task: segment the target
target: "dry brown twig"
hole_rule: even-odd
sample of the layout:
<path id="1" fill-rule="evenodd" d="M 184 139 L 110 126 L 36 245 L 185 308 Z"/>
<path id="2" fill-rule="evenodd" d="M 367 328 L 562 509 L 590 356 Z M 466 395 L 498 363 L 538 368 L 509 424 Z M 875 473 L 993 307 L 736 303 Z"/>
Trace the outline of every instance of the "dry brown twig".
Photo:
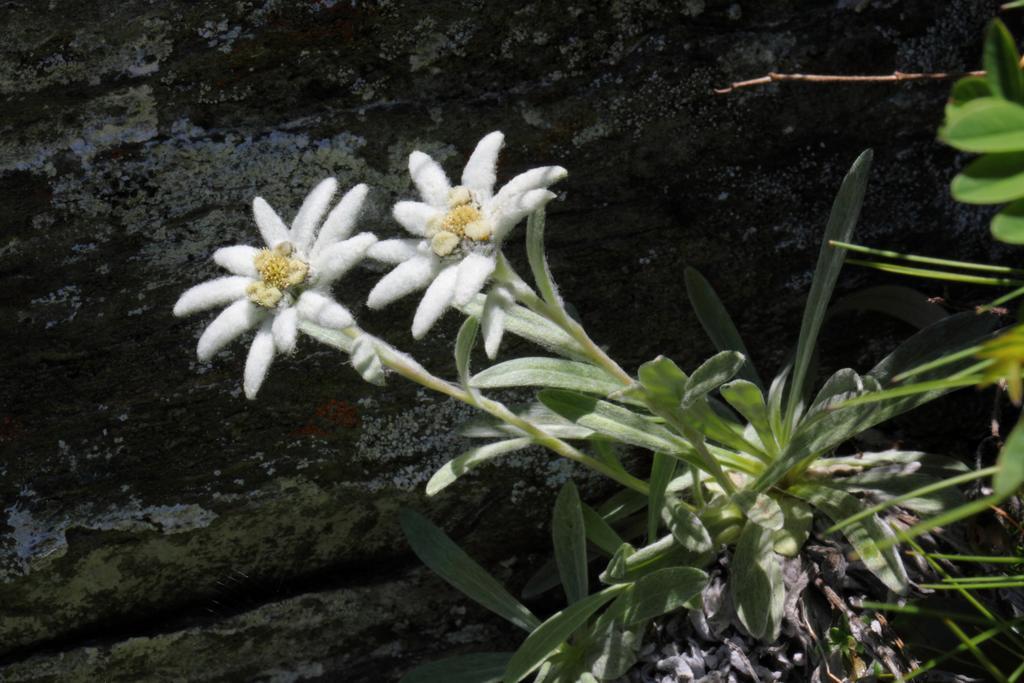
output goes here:
<path id="1" fill-rule="evenodd" d="M 956 79 L 967 76 L 984 76 L 986 72 L 982 71 L 939 73 L 908 73 L 896 71 L 891 74 L 883 75 L 838 75 L 816 74 L 787 74 L 771 72 L 764 76 L 757 78 L 743 81 L 735 82 L 724 88 L 715 89 L 715 94 L 727 94 L 739 89 L 769 84 L 776 82 L 796 82 L 846 84 L 881 83 L 932 80 L 930 81 Z"/>

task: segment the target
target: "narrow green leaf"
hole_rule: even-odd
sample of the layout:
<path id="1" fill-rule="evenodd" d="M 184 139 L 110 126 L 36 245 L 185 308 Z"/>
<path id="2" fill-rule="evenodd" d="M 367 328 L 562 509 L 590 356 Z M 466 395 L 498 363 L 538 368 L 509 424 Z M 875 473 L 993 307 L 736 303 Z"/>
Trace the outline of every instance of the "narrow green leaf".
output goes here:
<path id="1" fill-rule="evenodd" d="M 477 337 L 479 324 L 476 318 L 467 317 L 461 326 L 457 335 L 454 351 L 456 367 L 460 382 L 463 386 L 468 387 L 470 379 L 470 356 Z"/>
<path id="2" fill-rule="evenodd" d="M 537 394 L 540 401 L 550 409 L 578 424 L 626 443 L 656 451 L 671 453 L 685 452 L 689 448 L 687 443 L 649 418 L 619 406 L 587 396 L 557 389 L 546 389 Z"/>
<path id="3" fill-rule="evenodd" d="M 856 226 L 863 201 L 873 154 L 871 150 L 867 150 L 858 157 L 844 179 L 833 204 L 805 308 L 794 359 L 793 371 L 786 403 L 785 418 L 782 426 L 787 430 L 792 429 L 792 420 L 804 398 L 801 394 L 816 346 L 819 332 L 826 315 L 830 299 L 845 258 L 845 251 L 829 248 L 829 241 L 849 242 Z"/>
<path id="4" fill-rule="evenodd" d="M 577 489 L 571 479 L 563 485 L 556 500 L 552 524 L 552 538 L 559 574 L 569 603 L 577 603 L 588 595 L 587 561 L 585 528 L 582 508 Z"/>
<path id="5" fill-rule="evenodd" d="M 774 640 L 778 637 L 782 621 L 785 590 L 779 558 L 772 549 L 772 531 L 749 521 L 742 530 L 730 563 L 729 588 L 739 619 L 753 637 L 766 642 Z"/>
<path id="6" fill-rule="evenodd" d="M 1024 82 L 1019 65 L 1020 57 L 1013 37 L 1003 22 L 998 19 L 993 19 L 988 26 L 983 52 L 983 60 L 987 82 L 994 95 L 1018 103 L 1024 102 Z"/>
<path id="7" fill-rule="evenodd" d="M 950 316 L 916 333 L 901 344 L 874 367 L 868 374 L 876 379 L 884 386 L 892 382 L 894 377 L 898 375 L 963 348 L 975 345 L 998 327 L 999 319 L 996 315 L 965 312 Z"/>
<path id="8" fill-rule="evenodd" d="M 647 504 L 648 500 L 647 496 L 631 489 L 623 489 L 614 494 L 598 507 L 597 511 L 605 521 L 611 524 L 627 518 L 644 508 Z"/>
<path id="9" fill-rule="evenodd" d="M 998 154 L 987 154 L 972 162 L 954 178 L 951 184 L 951 193 L 957 201 L 972 204 L 992 204 L 1005 203 L 1024 197 L 1024 152 Z"/>
<path id="10" fill-rule="evenodd" d="M 562 303 L 548 266 L 544 246 L 545 210 L 541 208 L 530 215 L 527 220 L 526 236 L 527 256 L 539 292 L 544 300 L 553 305 L 561 307 Z"/>
<path id="11" fill-rule="evenodd" d="M 681 608 L 700 596 L 707 583 L 708 576 L 703 570 L 690 567 L 670 567 L 653 572 L 641 578 L 623 594 L 618 597 L 608 611 L 617 617 L 627 626 L 639 624 Z"/>
<path id="12" fill-rule="evenodd" d="M 848 311 L 873 311 L 882 313 L 907 323 L 917 328 L 922 329 L 947 317 L 948 313 L 942 307 L 920 292 L 909 287 L 890 285 L 883 285 L 862 289 L 837 301 L 832 306 L 828 315 L 832 316 Z"/>
<path id="13" fill-rule="evenodd" d="M 944 142 L 962 151 L 981 153 L 994 152 L 998 153 L 1024 151 L 1024 107 L 1018 104 L 993 97 L 973 100 L 960 107 L 952 121 L 940 130 L 940 136 Z"/>
<path id="14" fill-rule="evenodd" d="M 763 389 L 763 384 L 754 366 L 749 353 L 731 317 L 715 291 L 707 280 L 695 268 L 687 267 L 683 273 L 689 300 L 702 326 L 717 349 L 721 351 L 736 351 L 741 353 L 746 360 L 740 375 Z"/>
<path id="15" fill-rule="evenodd" d="M 626 585 L 611 586 L 572 605 L 554 615 L 534 629 L 521 646 L 513 655 L 508 663 L 502 679 L 503 683 L 518 683 L 536 669 L 574 632 L 585 623 L 594 613 L 624 590 Z"/>
<path id="16" fill-rule="evenodd" d="M 540 620 L 506 591 L 504 587 L 471 558 L 440 529 L 418 512 L 406 507 L 399 512 L 401 526 L 412 549 L 422 562 L 451 585 L 478 603 L 519 627 L 529 632 L 540 626 Z"/>
<path id="17" fill-rule="evenodd" d="M 1002 498 L 1015 494 L 1024 483 L 1024 421 L 1019 421 L 1008 437 L 999 455 L 997 463 L 999 470 L 993 477 L 994 494 Z"/>
<path id="18" fill-rule="evenodd" d="M 504 652 L 489 652 L 487 653 L 476 653 L 456 656 L 422 665 L 404 675 L 399 683 L 500 683 L 504 671 L 512 654 Z"/>
<path id="19" fill-rule="evenodd" d="M 810 507 L 801 501 L 787 496 L 776 499 L 784 514 L 784 522 L 782 528 L 774 531 L 772 536 L 773 548 L 776 553 L 786 557 L 794 557 L 798 555 L 801 548 L 808 538 L 813 524 L 813 512 Z"/>
<path id="20" fill-rule="evenodd" d="M 600 514 L 588 505 L 583 504 L 582 508 L 585 530 L 587 539 L 603 551 L 609 555 L 613 555 L 624 542 L 620 536 Z"/>
<path id="21" fill-rule="evenodd" d="M 652 542 L 657 538 L 665 496 L 666 488 L 675 471 L 677 460 L 661 452 L 655 452 L 653 459 L 649 483 L 649 499 L 647 519 L 647 534 L 648 542 Z"/>
<path id="22" fill-rule="evenodd" d="M 578 360 L 587 360 L 587 354 L 571 336 L 555 324 L 542 316 L 520 305 L 514 305 L 507 312 L 504 322 L 505 330 L 562 356 Z M 482 294 L 478 294 L 469 303 L 459 308 L 465 313 L 479 320 L 482 316 L 486 297 Z"/>
<path id="23" fill-rule="evenodd" d="M 769 422 L 767 407 L 762 392 L 755 384 L 743 379 L 737 379 L 722 385 L 720 391 L 722 397 L 752 425 L 767 452 L 771 454 L 777 453 L 778 447 Z"/>
<path id="24" fill-rule="evenodd" d="M 688 407 L 733 378 L 741 368 L 745 361 L 744 355 L 736 351 L 721 351 L 704 362 L 692 373 L 687 382 L 683 398 L 684 407 Z"/>
<path id="25" fill-rule="evenodd" d="M 991 231 L 994 238 L 1002 242 L 1015 245 L 1024 244 L 1024 200 L 1019 200 L 1008 205 L 998 212 L 991 222 Z"/>
<path id="26" fill-rule="evenodd" d="M 711 552 L 713 548 L 713 543 L 708 531 L 698 516 L 676 501 L 666 506 L 663 513 L 664 520 L 675 540 L 684 548 L 696 554 L 701 555 Z"/>
<path id="27" fill-rule="evenodd" d="M 622 384 L 610 376 L 603 370 L 589 363 L 546 357 L 526 357 L 503 362 L 488 368 L 474 376 L 470 381 L 470 385 L 476 388 L 501 388 L 531 386 L 566 389 L 605 396 L 622 388 Z"/>
<path id="28" fill-rule="evenodd" d="M 710 552 L 696 552 L 682 546 L 670 533 L 655 542 L 636 550 L 626 542 L 610 560 L 605 570 L 600 574 L 600 580 L 605 583 L 612 584 L 631 583 L 646 575 L 663 568 L 682 565 L 691 566 L 704 566 L 713 558 Z"/>
<path id="29" fill-rule="evenodd" d="M 470 450 L 449 461 L 436 472 L 427 483 L 426 492 L 428 496 L 434 496 L 452 483 L 461 476 L 475 468 L 498 457 L 529 447 L 533 439 L 522 437 L 484 445 Z"/>
<path id="30" fill-rule="evenodd" d="M 921 514 L 933 514 L 956 507 L 964 502 L 964 498 L 956 488 L 937 488 L 922 494 L 913 493 L 929 486 L 938 484 L 943 480 L 918 472 L 906 472 L 902 467 L 879 467 L 851 476 L 830 478 L 828 482 L 830 486 L 849 492 L 869 495 L 873 500 L 886 501 L 893 501 L 898 497 L 900 506 Z"/>
<path id="31" fill-rule="evenodd" d="M 866 567 L 882 581 L 891 591 L 904 595 L 909 585 L 909 580 L 899 552 L 888 543 L 896 538 L 889 525 L 876 516 L 872 516 L 844 527 L 843 532 Z M 854 496 L 830 487 L 810 484 L 799 484 L 789 488 L 788 492 L 814 506 L 835 522 L 843 521 L 861 511 L 865 506 Z M 880 551 L 880 545 L 886 548 Z"/>

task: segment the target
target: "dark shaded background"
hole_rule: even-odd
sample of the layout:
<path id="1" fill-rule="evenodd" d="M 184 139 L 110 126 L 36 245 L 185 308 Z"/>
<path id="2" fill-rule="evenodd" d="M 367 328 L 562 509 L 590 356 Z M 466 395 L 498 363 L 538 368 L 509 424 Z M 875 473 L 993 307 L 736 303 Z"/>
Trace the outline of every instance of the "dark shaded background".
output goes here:
<path id="1" fill-rule="evenodd" d="M 419 491 L 431 472 L 466 445 L 451 432 L 470 413 L 395 380 L 384 390 L 363 385 L 342 357 L 304 338 L 295 358 L 278 361 L 255 404 L 240 397 L 245 344 L 237 343 L 208 366 L 194 360 L 194 343 L 209 317 L 180 321 L 169 313 L 180 291 L 215 274 L 212 249 L 258 239 L 247 208 L 257 192 L 289 218 L 313 184 L 326 175 L 373 186 L 365 229 L 397 235 L 388 207 L 413 193 L 404 166 L 411 149 L 427 150 L 455 176 L 478 138 L 496 128 L 507 134 L 499 179 L 539 164 L 560 163 L 571 171 L 549 213 L 549 254 L 557 279 L 591 331 L 627 368 L 663 352 L 689 368 L 711 349 L 685 302 L 682 266 L 695 265 L 718 287 L 763 368 L 773 369 L 795 336 L 821 230 L 842 175 L 861 149 L 875 147 L 877 160 L 858 237 L 864 242 L 952 256 L 992 257 L 984 212 L 953 204 L 946 186 L 959 160 L 933 139 L 949 84 L 842 86 L 782 85 L 715 97 L 713 87 L 771 71 L 875 73 L 977 69 L 981 31 L 999 3 L 979 0 L 738 0 L 524 2 L 166 1 L 0 0 L 0 341 L 3 353 L 0 412 L 0 676 L 7 680 L 391 680 L 412 662 L 462 648 L 499 649 L 520 638 L 420 569 L 398 534 L 394 511 L 410 502 L 426 510 L 515 587 L 543 548 L 551 493 L 569 470 L 545 456 L 511 459 L 425 504 Z M 373 315 L 358 304 L 382 271 L 369 267 L 350 274 L 335 290 L 365 325 L 449 375 L 454 315 L 430 339 L 414 346 L 408 333 L 414 299 Z M 826 338 L 833 354 L 866 369 L 904 329 L 866 317 L 848 320 Z M 926 284 L 924 289 L 966 306 L 970 294 Z M 962 408 L 962 433 L 985 432 Z M 850 270 L 844 289 L 873 280 Z"/>

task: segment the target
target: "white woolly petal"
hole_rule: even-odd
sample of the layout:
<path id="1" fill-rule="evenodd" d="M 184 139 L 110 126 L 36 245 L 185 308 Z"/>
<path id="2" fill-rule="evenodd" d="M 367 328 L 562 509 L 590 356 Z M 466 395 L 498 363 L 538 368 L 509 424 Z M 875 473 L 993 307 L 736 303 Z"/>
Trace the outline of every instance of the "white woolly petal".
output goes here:
<path id="1" fill-rule="evenodd" d="M 279 312 L 274 318 L 272 325 L 272 329 L 275 347 L 282 353 L 290 354 L 294 351 L 297 340 L 297 323 L 298 313 L 295 307 L 289 307 Z"/>
<path id="2" fill-rule="evenodd" d="M 337 187 L 337 181 L 333 178 L 327 178 L 319 183 L 307 196 L 300 208 L 293 221 L 290 236 L 291 242 L 301 253 L 306 253 L 312 245 L 315 231 L 326 213 Z"/>
<path id="3" fill-rule="evenodd" d="M 412 179 L 420 193 L 423 200 L 434 207 L 442 208 L 447 206 L 450 184 L 442 168 L 428 155 L 422 152 L 415 151 L 410 154 L 409 161 L 409 168 Z"/>
<path id="4" fill-rule="evenodd" d="M 232 304 L 223 311 L 213 320 L 200 337 L 197 348 L 197 356 L 202 362 L 210 359 L 222 348 L 244 332 L 256 326 L 266 315 L 265 311 L 247 299 L 242 299 Z"/>
<path id="5" fill-rule="evenodd" d="M 253 211 L 255 220 L 262 237 L 268 247 L 272 248 L 281 242 L 288 241 L 290 232 L 285 224 L 269 204 L 262 197 L 256 197 L 253 201 Z"/>
<path id="6" fill-rule="evenodd" d="M 398 264 L 413 258 L 419 254 L 418 246 L 422 240 L 408 239 L 393 239 L 378 242 L 369 247 L 365 256 L 384 263 Z"/>
<path id="7" fill-rule="evenodd" d="M 318 325 L 332 329 L 341 329 L 352 326 L 355 320 L 346 308 L 321 292 L 313 290 L 306 290 L 299 298 L 296 307 L 300 316 Z"/>
<path id="8" fill-rule="evenodd" d="M 501 205 L 492 219 L 495 224 L 495 233 L 493 240 L 500 243 L 511 230 L 525 217 L 542 207 L 557 195 L 545 189 L 537 189 L 518 195 Z"/>
<path id="9" fill-rule="evenodd" d="M 255 398 L 267 374 L 275 354 L 275 343 L 270 321 L 268 319 L 257 332 L 250 348 L 244 370 L 243 386 L 246 397 L 251 400 Z"/>
<path id="10" fill-rule="evenodd" d="M 498 130 L 487 135 L 480 140 L 465 166 L 462 176 L 462 184 L 478 193 L 481 201 L 486 201 L 492 196 L 494 185 L 496 181 L 496 167 L 498 154 L 504 143 L 504 135 Z"/>
<path id="11" fill-rule="evenodd" d="M 482 288 L 484 284 L 495 268 L 496 262 L 494 256 L 488 256 L 474 252 L 467 255 L 458 266 L 458 273 L 454 298 L 454 304 L 463 305 L 469 302 Z"/>
<path id="12" fill-rule="evenodd" d="M 180 296 L 173 309 L 174 315 L 181 317 L 200 311 L 227 304 L 246 297 L 246 287 L 253 280 L 243 276 L 226 276 L 199 284 L 187 290 Z"/>
<path id="13" fill-rule="evenodd" d="M 378 240 L 372 233 L 361 233 L 355 236 L 327 247 L 314 257 L 311 264 L 314 269 L 318 286 L 325 286 L 340 277 L 363 258 L 368 248 Z"/>
<path id="14" fill-rule="evenodd" d="M 514 303 L 513 295 L 506 287 L 498 286 L 492 288 L 486 297 L 481 318 L 481 330 L 484 341 L 485 352 L 490 359 L 495 359 L 504 333 L 504 324 L 507 312 Z"/>
<path id="15" fill-rule="evenodd" d="M 537 189 L 545 189 L 551 185 L 567 177 L 567 171 L 561 166 L 547 166 L 532 169 L 516 176 L 507 183 L 500 189 L 495 197 L 495 203 L 498 205 L 513 198 L 517 195 Z"/>
<path id="16" fill-rule="evenodd" d="M 259 250 L 253 247 L 244 245 L 237 245 L 217 249 L 213 255 L 213 261 L 235 275 L 245 276 L 254 279 L 258 277 L 254 261 Z"/>
<path id="17" fill-rule="evenodd" d="M 414 338 L 419 339 L 423 337 L 437 321 L 449 306 L 454 295 L 458 271 L 458 265 L 451 265 L 440 272 L 427 289 L 418 307 L 414 317 L 412 328 L 412 334 Z"/>
<path id="18" fill-rule="evenodd" d="M 432 280 L 437 271 L 438 264 L 437 259 L 421 255 L 400 264 L 377 283 L 368 295 L 367 306 L 372 309 L 378 309 L 412 292 L 423 288 Z"/>
<path id="19" fill-rule="evenodd" d="M 433 217 L 442 215 L 442 211 L 426 203 L 409 201 L 399 201 L 393 208 L 393 216 L 407 231 L 414 235 L 421 236 L 425 234 L 428 221 Z"/>
<path id="20" fill-rule="evenodd" d="M 366 184 L 358 184 L 349 190 L 341 199 L 328 215 L 321 228 L 312 252 L 314 255 L 332 244 L 349 236 L 360 214 L 369 189 Z"/>

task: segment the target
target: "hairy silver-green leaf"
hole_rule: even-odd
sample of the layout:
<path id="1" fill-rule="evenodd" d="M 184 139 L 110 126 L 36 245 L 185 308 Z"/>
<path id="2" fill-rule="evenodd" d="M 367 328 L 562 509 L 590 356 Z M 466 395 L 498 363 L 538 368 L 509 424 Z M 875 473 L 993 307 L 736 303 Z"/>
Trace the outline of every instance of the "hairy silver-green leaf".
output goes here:
<path id="1" fill-rule="evenodd" d="M 613 378 L 605 371 L 589 363 L 546 357 L 528 357 L 503 362 L 482 371 L 470 379 L 470 385 L 476 388 L 500 388 L 530 386 L 558 388 L 606 396 L 622 388 L 622 384 Z"/>
<path id="2" fill-rule="evenodd" d="M 745 358 L 739 351 L 721 351 L 700 365 L 690 376 L 687 382 L 683 399 L 684 405 L 691 405 L 733 378 L 743 365 Z"/>
<path id="3" fill-rule="evenodd" d="M 649 499 L 647 521 L 647 537 L 649 542 L 653 542 L 657 537 L 658 528 L 660 524 L 662 509 L 665 499 L 666 488 L 674 473 L 677 460 L 661 452 L 656 452 L 654 455 L 649 482 Z"/>
<path id="4" fill-rule="evenodd" d="M 552 410 L 581 426 L 594 430 L 623 442 L 657 451 L 677 453 L 689 450 L 687 443 L 647 417 L 611 403 L 580 394 L 556 389 L 548 389 L 540 392 L 538 397 L 542 403 Z"/>
<path id="5" fill-rule="evenodd" d="M 584 519 L 578 492 L 572 481 L 567 481 L 560 491 L 555 504 L 552 525 L 552 540 L 559 573 L 569 604 L 578 602 L 588 595 L 587 562 L 586 543 Z"/>
<path id="6" fill-rule="evenodd" d="M 888 524 L 874 515 L 846 527 L 843 532 L 866 567 L 873 573 L 892 591 L 899 594 L 906 593 L 910 581 L 897 548 L 891 546 L 879 551 L 879 544 L 890 542 L 894 535 Z M 824 485 L 800 484 L 789 488 L 787 492 L 806 501 L 837 523 L 863 510 L 864 506 L 856 497 L 844 492 Z"/>
<path id="7" fill-rule="evenodd" d="M 784 518 L 782 509 L 774 498 L 764 493 L 758 493 L 748 490 L 742 490 L 733 495 L 733 500 L 740 508 L 750 521 L 771 531 L 783 528 Z"/>
<path id="8" fill-rule="evenodd" d="M 452 657 L 424 664 L 409 672 L 400 679 L 400 683 L 500 683 L 504 671 L 512 654 L 504 652 L 489 652 L 487 653 L 474 653 Z"/>
<path id="9" fill-rule="evenodd" d="M 721 351 L 736 351 L 741 353 L 746 361 L 740 372 L 742 377 L 762 388 L 763 384 L 751 360 L 750 355 L 731 317 L 715 291 L 707 280 L 695 268 L 687 267 L 683 273 L 689 300 L 701 324 L 717 349 Z"/>
<path id="10" fill-rule="evenodd" d="M 773 532 L 753 522 L 747 522 L 742 530 L 730 563 L 729 589 L 740 621 L 754 637 L 766 642 L 773 641 L 778 637 L 782 621 L 785 590 L 779 558 L 773 550 Z"/>
<path id="11" fill-rule="evenodd" d="M 784 514 L 784 522 L 782 528 L 773 532 L 772 538 L 774 551 L 782 556 L 793 557 L 797 555 L 809 536 L 813 523 L 813 512 L 809 506 L 801 501 L 787 496 L 776 499 Z"/>
<path id="12" fill-rule="evenodd" d="M 663 514 L 665 522 L 676 541 L 684 548 L 698 554 L 709 553 L 713 548 L 712 540 L 707 530 L 699 517 L 677 501 L 671 501 L 665 508 Z"/>
<path id="13" fill-rule="evenodd" d="M 557 613 L 535 628 L 509 661 L 502 679 L 503 683 L 517 683 L 536 669 L 575 631 L 584 624 L 594 613 L 624 590 L 626 585 L 616 585 L 607 588 L 576 603 Z"/>
<path id="14" fill-rule="evenodd" d="M 527 437 L 521 437 L 484 445 L 470 450 L 449 461 L 438 470 L 427 483 L 426 492 L 428 496 L 436 495 L 462 475 L 477 467 L 498 457 L 529 447 L 533 440 Z"/>
<path id="15" fill-rule="evenodd" d="M 627 625 L 635 625 L 681 608 L 700 596 L 707 583 L 707 574 L 702 570 L 691 567 L 668 567 L 651 573 L 637 580 L 627 591 L 620 595 L 609 609 L 610 613 Z"/>
<path id="16" fill-rule="evenodd" d="M 817 343 L 818 334 L 827 312 L 829 302 L 845 258 L 845 250 L 831 248 L 829 241 L 849 242 L 857 223 L 865 192 L 873 154 L 869 149 L 859 156 L 844 179 L 832 207 L 807 301 L 805 307 L 794 358 L 792 378 L 785 404 L 785 420 L 783 424 L 786 431 L 792 427 L 789 423 L 803 399 L 803 387 Z"/>
<path id="17" fill-rule="evenodd" d="M 408 541 L 414 552 L 424 564 L 446 581 L 472 599 L 517 626 L 529 632 L 541 625 L 537 617 L 505 590 L 503 586 L 470 557 L 442 531 L 426 518 L 414 510 L 406 508 L 400 511 L 400 523 Z"/>

